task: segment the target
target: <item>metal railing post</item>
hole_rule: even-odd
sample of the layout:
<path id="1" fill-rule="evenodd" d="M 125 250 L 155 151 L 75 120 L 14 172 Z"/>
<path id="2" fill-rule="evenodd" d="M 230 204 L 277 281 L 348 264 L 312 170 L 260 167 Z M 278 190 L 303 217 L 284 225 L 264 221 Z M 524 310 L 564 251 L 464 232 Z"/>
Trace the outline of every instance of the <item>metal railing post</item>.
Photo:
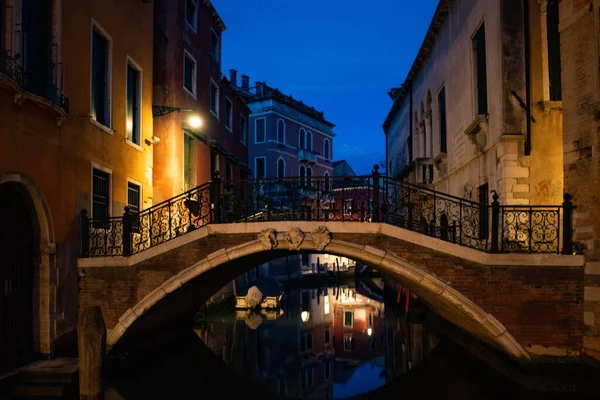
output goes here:
<path id="1" fill-rule="evenodd" d="M 90 223 L 89 218 L 87 215 L 87 209 L 82 209 L 80 213 L 80 220 L 81 226 L 80 233 L 81 231 L 80 240 L 80 253 L 82 258 L 89 257 L 90 241 Z"/>
<path id="2" fill-rule="evenodd" d="M 219 175 L 219 171 L 214 171 L 213 178 L 211 182 L 211 187 L 210 191 L 211 191 L 213 215 L 213 223 L 221 223 L 221 193 L 220 189 L 221 185 L 221 181 Z"/>
<path id="3" fill-rule="evenodd" d="M 563 197 L 564 198 L 563 207 L 563 243 L 562 254 L 566 255 L 573 254 L 573 227 L 572 210 L 575 208 L 572 202 L 572 197 L 569 193 L 565 193 Z"/>
<path id="4" fill-rule="evenodd" d="M 123 245 L 123 256 L 126 257 L 131 255 L 131 249 L 132 227 L 131 220 L 132 220 L 129 206 L 126 206 L 122 219 L 123 227 L 122 235 L 123 235 L 122 241 Z"/>
<path id="5" fill-rule="evenodd" d="M 492 189 L 492 195 L 493 201 L 491 206 L 492 212 L 492 224 L 491 247 L 491 252 L 495 253 L 499 252 L 499 229 L 500 205 L 498 201 L 499 197 L 496 191 Z"/>

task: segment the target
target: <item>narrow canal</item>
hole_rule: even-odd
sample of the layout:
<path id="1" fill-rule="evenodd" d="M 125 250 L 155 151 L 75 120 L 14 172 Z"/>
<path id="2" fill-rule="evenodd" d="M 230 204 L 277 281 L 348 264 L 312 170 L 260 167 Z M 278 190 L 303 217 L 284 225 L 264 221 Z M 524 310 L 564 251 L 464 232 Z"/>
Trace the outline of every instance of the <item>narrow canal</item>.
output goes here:
<path id="1" fill-rule="evenodd" d="M 563 399 L 596 398 L 599 376 L 598 372 L 580 365 L 555 365 L 525 369 L 479 343 L 431 312 L 420 300 L 387 277 L 375 274 L 366 278 L 341 280 L 307 279 L 285 286 L 278 309 L 255 309 L 235 308 L 233 298 L 227 300 L 223 290 L 214 296 L 212 304 L 200 308 L 190 328 L 174 334 L 155 348 L 140 355 L 120 354 L 111 358 L 106 399 L 169 398 L 249 399 L 290 398 L 322 399 L 367 398 L 384 399 L 410 396 L 419 399 L 436 399 L 442 396 L 460 399 Z"/>

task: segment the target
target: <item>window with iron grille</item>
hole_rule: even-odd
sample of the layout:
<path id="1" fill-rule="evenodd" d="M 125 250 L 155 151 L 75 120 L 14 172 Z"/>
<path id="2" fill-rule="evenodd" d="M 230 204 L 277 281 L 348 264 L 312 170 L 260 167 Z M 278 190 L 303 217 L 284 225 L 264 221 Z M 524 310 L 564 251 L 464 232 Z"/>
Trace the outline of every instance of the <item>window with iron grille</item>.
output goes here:
<path id="1" fill-rule="evenodd" d="M 109 173 L 93 167 L 92 197 L 92 218 L 96 221 L 107 221 L 110 215 L 109 206 L 110 208 L 110 191 L 111 177 Z"/>
<path id="2" fill-rule="evenodd" d="M 140 209 L 141 201 L 141 186 L 132 182 L 128 182 L 127 187 L 128 188 L 127 195 L 127 204 L 130 213 L 135 214 L 139 213 Z M 132 218 L 132 228 L 135 233 L 139 228 L 139 218 L 135 217 L 136 218 Z"/>

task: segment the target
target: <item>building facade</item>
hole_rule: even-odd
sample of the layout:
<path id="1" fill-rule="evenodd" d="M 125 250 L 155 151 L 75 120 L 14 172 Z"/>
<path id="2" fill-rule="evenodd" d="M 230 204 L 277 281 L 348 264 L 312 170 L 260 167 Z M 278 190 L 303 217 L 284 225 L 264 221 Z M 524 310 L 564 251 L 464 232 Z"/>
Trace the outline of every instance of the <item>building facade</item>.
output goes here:
<path id="1" fill-rule="evenodd" d="M 76 345 L 78 294 L 77 259 L 79 255 L 80 210 L 86 209 L 88 217 L 100 221 L 123 215 L 125 206 L 138 209 L 152 205 L 152 150 L 144 142 L 153 136 L 152 115 L 152 56 L 153 6 L 144 2 L 107 0 L 101 3 L 69 0 L 43 2 L 2 0 L 0 4 L 0 219 L 0 287 L 5 288 L 0 297 L 0 370 L 11 368 L 33 359 L 36 355 L 60 354 L 64 342 Z"/>
<path id="2" fill-rule="evenodd" d="M 326 120 L 323 113 L 261 82 L 257 82 L 253 88 L 249 86 L 250 77 L 243 75 L 238 90 L 245 100 L 251 110 L 248 148 L 250 165 L 254 178 L 332 176 L 334 125 Z M 236 71 L 232 70 L 231 82 L 234 83 Z"/>
<path id="3" fill-rule="evenodd" d="M 571 0 L 561 0 L 560 5 L 560 35 L 562 51 L 562 65 L 564 128 L 563 134 L 565 191 L 573 195 L 573 201 L 577 207 L 574 212 L 574 240 L 584 246 L 584 254 L 586 259 L 584 297 L 584 327 L 583 354 L 600 365 L 600 211 L 598 207 L 598 185 L 600 181 L 600 139 L 598 135 L 600 124 L 600 2 L 596 0 L 583 2 Z"/>
<path id="4" fill-rule="evenodd" d="M 488 204 L 490 190 L 496 190 L 502 203 L 511 205 L 561 204 L 563 192 L 562 116 L 561 101 L 560 44 L 558 29 L 558 3 L 554 2 L 544 5 L 539 1 L 504 0 L 500 1 L 466 0 L 441 0 L 436 11 L 419 53 L 403 85 L 389 92 L 394 104 L 385 121 L 387 170 L 390 176 L 425 185 L 456 196 Z"/>
<path id="5" fill-rule="evenodd" d="M 249 110 L 229 81 L 221 73 L 221 45 L 222 33 L 226 28 L 210 1 L 191 0 L 187 1 L 181 0 L 176 1 L 160 0 L 155 2 L 154 105 L 174 107 L 185 110 L 154 118 L 154 127 L 158 140 L 154 145 L 154 182 L 156 202 L 165 200 L 209 181 L 217 170 L 223 180 L 244 179 L 248 174 L 247 157 L 247 145 Z M 200 126 L 189 123 L 189 116 L 199 116 Z"/>

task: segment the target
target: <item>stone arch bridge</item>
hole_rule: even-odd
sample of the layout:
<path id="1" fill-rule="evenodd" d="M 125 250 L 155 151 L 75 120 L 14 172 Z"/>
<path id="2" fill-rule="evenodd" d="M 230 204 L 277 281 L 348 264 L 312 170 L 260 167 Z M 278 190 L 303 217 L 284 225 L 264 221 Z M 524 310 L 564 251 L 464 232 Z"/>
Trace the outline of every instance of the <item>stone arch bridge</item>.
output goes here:
<path id="1" fill-rule="evenodd" d="M 189 321 L 202 303 L 233 278 L 261 263 L 295 253 L 328 253 L 352 258 L 375 267 L 397 279 L 418 296 L 435 312 L 487 344 L 524 363 L 548 357 L 578 357 L 583 339 L 583 256 L 574 255 L 570 238 L 570 203 L 567 195 L 562 206 L 500 206 L 496 196 L 492 205 L 483 205 L 423 188 L 381 178 L 375 172 L 373 176 L 334 179 L 325 178 L 223 182 L 217 179 L 137 214 L 128 212 L 117 218 L 90 218 L 82 211 L 82 256 L 79 261 L 80 285 L 80 306 L 101 305 L 108 332 L 107 346 L 111 348 L 134 339 L 139 335 L 182 321 Z"/>

